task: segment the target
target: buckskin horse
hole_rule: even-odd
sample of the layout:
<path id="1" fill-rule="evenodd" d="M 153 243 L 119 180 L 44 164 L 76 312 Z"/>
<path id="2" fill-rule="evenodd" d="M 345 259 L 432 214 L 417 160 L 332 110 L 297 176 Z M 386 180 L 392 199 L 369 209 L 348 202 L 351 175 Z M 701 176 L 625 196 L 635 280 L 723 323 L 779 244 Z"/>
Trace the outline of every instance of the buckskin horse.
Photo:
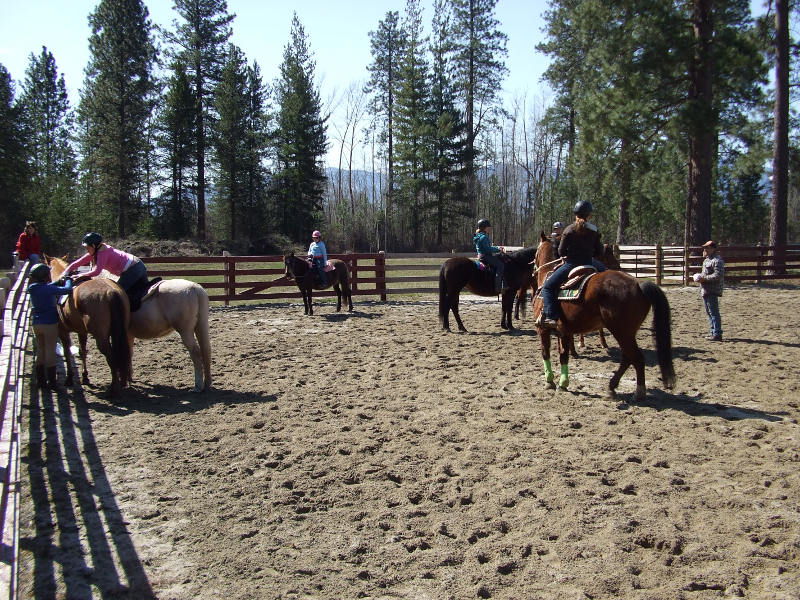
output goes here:
<path id="1" fill-rule="evenodd" d="M 440 270 L 439 281 L 439 318 L 441 326 L 444 330 L 450 331 L 449 314 L 451 310 L 460 331 L 467 332 L 459 315 L 459 300 L 461 290 L 466 287 L 472 293 L 481 296 L 497 296 L 494 286 L 494 275 L 489 269 L 478 263 L 476 259 L 464 257 L 453 257 L 445 261 Z M 515 297 L 520 287 L 529 285 L 536 248 L 530 247 L 503 254 L 507 260 L 503 277 L 505 286 L 501 292 L 501 329 L 513 330 L 512 311 Z"/>
<path id="2" fill-rule="evenodd" d="M 174 331 L 178 333 L 193 362 L 195 383 L 192 391 L 199 392 L 211 388 L 211 348 L 208 323 L 209 303 L 207 292 L 197 283 L 182 279 L 172 279 L 159 282 L 145 294 L 138 309 L 131 313 L 126 328 L 126 341 L 129 347 L 128 358 L 129 383 L 132 378 L 131 360 L 134 338 L 147 339 L 162 337 Z M 51 258 L 51 277 L 58 277 L 68 265 L 61 259 Z M 84 383 L 88 383 L 85 359 L 85 348 L 82 344 L 81 350 L 84 372 Z M 114 283 L 110 279 L 96 278 L 81 284 L 77 289 L 81 289 L 91 281 Z M 70 361 L 67 361 L 69 378 Z"/>
<path id="3" fill-rule="evenodd" d="M 636 341 L 637 332 L 652 307 L 653 311 L 653 330 L 657 357 L 663 384 L 668 390 L 674 386 L 675 378 L 672 356 L 670 310 L 667 298 L 661 288 L 649 281 L 639 282 L 633 277 L 620 271 L 608 270 L 591 276 L 586 283 L 580 299 L 560 302 L 562 317 L 558 320 L 559 352 L 561 372 L 558 386 L 562 389 L 567 389 L 569 382 L 569 350 L 567 341 L 572 335 L 594 331 L 601 327 L 607 328 L 617 341 L 622 354 L 619 367 L 611 377 L 608 390 L 610 396 L 614 398 L 621 378 L 629 366 L 633 365 L 636 375 L 635 400 L 643 400 L 646 396 L 644 356 Z M 543 234 L 535 256 L 537 288 L 541 289 L 546 277 L 555 267 L 553 243 Z M 547 388 L 555 389 L 554 376 L 550 359 L 551 329 L 538 327 Z M 538 295 L 533 298 L 533 313 L 538 317 L 542 310 L 542 300 Z"/>
<path id="4" fill-rule="evenodd" d="M 290 280 L 294 280 L 301 292 L 304 303 L 304 314 L 313 316 L 312 297 L 313 289 L 325 289 L 332 285 L 337 295 L 337 312 L 341 311 L 342 299 L 343 294 L 348 304 L 348 311 L 352 313 L 353 309 L 348 269 L 346 263 L 339 259 L 331 259 L 327 262 L 334 268 L 326 273 L 328 285 L 324 287 L 318 287 L 314 271 L 308 261 L 295 256 L 294 251 L 283 256 L 285 267 L 285 277 Z"/>
<path id="5" fill-rule="evenodd" d="M 86 281 L 76 286 L 66 298 L 65 302 L 59 306 L 59 336 L 64 352 L 67 374 L 66 385 L 71 386 L 75 380 L 70 345 L 70 332 L 74 332 L 78 335 L 79 345 L 79 353 L 82 364 L 82 383 L 86 385 L 90 384 L 86 360 L 88 334 L 94 337 L 98 350 L 104 355 L 111 371 L 112 381 L 109 391 L 112 395 L 116 395 L 131 382 L 131 352 L 127 334 L 130 318 L 129 300 L 124 291 L 112 279 L 98 278 Z M 59 278 L 67 264 L 63 259 L 54 258 L 45 255 L 45 260 L 51 269 L 51 281 Z"/>

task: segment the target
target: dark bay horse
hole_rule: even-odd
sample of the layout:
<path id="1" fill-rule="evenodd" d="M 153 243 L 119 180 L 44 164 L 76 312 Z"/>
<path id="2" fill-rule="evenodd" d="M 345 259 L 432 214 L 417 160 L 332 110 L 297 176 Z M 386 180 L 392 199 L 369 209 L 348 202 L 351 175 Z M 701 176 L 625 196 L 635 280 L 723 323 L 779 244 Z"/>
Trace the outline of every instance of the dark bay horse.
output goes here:
<path id="1" fill-rule="evenodd" d="M 76 332 L 79 340 L 79 351 L 83 369 L 81 381 L 85 384 L 89 384 L 86 356 L 87 337 L 90 333 L 94 337 L 98 349 L 105 357 L 112 374 L 111 393 L 116 395 L 131 382 L 131 351 L 127 335 L 130 321 L 129 301 L 127 295 L 113 280 L 103 278 L 85 280 L 74 288 L 64 304 L 59 307 L 59 336 L 64 350 L 67 373 L 67 385 L 72 385 L 74 377 L 71 355 L 69 333 Z M 51 269 L 51 280 L 58 279 L 68 264 L 62 259 L 44 256 Z"/>
<path id="2" fill-rule="evenodd" d="M 451 310 L 460 331 L 467 331 L 462 322 L 459 313 L 459 299 L 461 290 L 465 287 L 474 294 L 482 296 L 497 296 L 494 286 L 494 275 L 488 268 L 482 269 L 474 259 L 465 257 L 454 257 L 445 261 L 440 271 L 439 280 L 439 319 L 443 329 L 450 331 L 449 314 Z M 515 296 L 522 285 L 530 285 L 530 277 L 533 270 L 532 262 L 537 250 L 532 247 L 510 252 L 504 255 L 507 260 L 504 272 L 504 288 L 501 292 L 501 307 L 502 311 L 501 328 L 513 330 L 512 310 Z"/>
<path id="3" fill-rule="evenodd" d="M 285 267 L 285 275 L 287 279 L 294 280 L 301 292 L 303 297 L 305 311 L 305 315 L 313 315 L 312 302 L 312 293 L 314 289 L 325 289 L 332 285 L 337 294 L 337 313 L 341 309 L 343 295 L 348 303 L 348 311 L 352 312 L 353 308 L 348 269 L 346 263 L 339 259 L 332 259 L 328 261 L 335 269 L 326 273 L 328 284 L 325 288 L 317 286 L 315 273 L 308 261 L 296 256 L 293 252 L 283 256 Z"/>
<path id="4" fill-rule="evenodd" d="M 636 390 L 634 396 L 636 400 L 644 399 L 646 394 L 644 357 L 636 341 L 637 332 L 652 307 L 653 311 L 653 328 L 657 357 L 663 384 L 668 390 L 674 386 L 675 376 L 672 357 L 670 309 L 667 299 L 661 288 L 649 281 L 639 283 L 634 277 L 619 271 L 609 270 L 592 276 L 586 284 L 581 300 L 560 302 L 562 315 L 556 333 L 559 337 L 559 355 L 561 367 L 559 387 L 566 389 L 568 385 L 569 338 L 575 334 L 590 332 L 605 326 L 618 342 L 622 355 L 620 365 L 609 382 L 609 396 L 614 397 L 621 378 L 629 366 L 633 365 L 636 372 Z M 554 250 L 549 239 L 543 234 L 536 253 L 536 268 L 537 286 L 540 290 L 547 274 L 554 269 Z M 549 388 L 555 388 L 554 376 L 550 360 L 551 329 L 538 328 L 540 337 L 546 382 Z M 535 317 L 542 311 L 542 300 L 537 294 L 532 302 Z"/>

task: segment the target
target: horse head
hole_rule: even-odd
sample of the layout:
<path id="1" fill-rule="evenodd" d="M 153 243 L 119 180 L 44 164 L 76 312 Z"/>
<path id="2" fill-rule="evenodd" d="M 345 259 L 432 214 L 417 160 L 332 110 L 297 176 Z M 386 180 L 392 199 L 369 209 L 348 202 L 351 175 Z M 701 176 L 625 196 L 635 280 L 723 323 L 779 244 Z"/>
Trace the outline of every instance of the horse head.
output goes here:
<path id="1" fill-rule="evenodd" d="M 290 280 L 295 280 L 294 266 L 295 258 L 294 252 L 290 252 L 289 254 L 285 254 L 283 258 L 284 263 L 285 267 L 285 277 Z"/>
<path id="2" fill-rule="evenodd" d="M 540 241 L 538 245 L 534 259 L 535 270 L 536 276 L 537 288 L 541 288 L 547 274 L 555 268 L 556 258 L 552 240 L 541 231 L 540 237 Z"/>
<path id="3" fill-rule="evenodd" d="M 64 256 L 60 258 L 50 256 L 46 254 L 43 254 L 45 264 L 46 264 L 50 267 L 51 279 L 53 281 L 57 280 L 62 274 L 68 265 L 67 256 Z"/>

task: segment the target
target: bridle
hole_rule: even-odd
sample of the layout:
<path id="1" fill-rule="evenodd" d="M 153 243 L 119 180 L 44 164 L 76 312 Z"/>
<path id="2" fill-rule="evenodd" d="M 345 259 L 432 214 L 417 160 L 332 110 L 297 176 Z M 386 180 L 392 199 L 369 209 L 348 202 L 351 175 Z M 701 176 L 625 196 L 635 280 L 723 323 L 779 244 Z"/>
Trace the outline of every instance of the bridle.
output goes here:
<path id="1" fill-rule="evenodd" d="M 533 274 L 536 274 L 537 272 L 545 267 L 555 264 L 562 261 L 560 257 L 553 260 L 538 266 L 535 266 L 533 270 Z M 535 254 L 534 259 L 530 264 L 534 264 L 535 265 L 539 250 L 542 246 L 540 245 Z"/>

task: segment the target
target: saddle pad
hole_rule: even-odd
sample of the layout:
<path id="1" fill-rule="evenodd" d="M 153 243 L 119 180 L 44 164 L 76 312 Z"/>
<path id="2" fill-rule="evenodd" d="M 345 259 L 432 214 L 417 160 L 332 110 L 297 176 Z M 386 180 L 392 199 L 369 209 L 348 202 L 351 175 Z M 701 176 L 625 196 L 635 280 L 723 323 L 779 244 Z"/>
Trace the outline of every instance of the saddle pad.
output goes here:
<path id="1" fill-rule="evenodd" d="M 590 278 L 597 274 L 593 272 L 584 277 L 583 279 L 576 282 L 566 282 L 574 284 L 566 289 L 562 288 L 559 290 L 558 299 L 560 301 L 575 301 L 580 300 L 586 285 Z"/>
<path id="2" fill-rule="evenodd" d="M 480 271 L 485 271 L 487 267 L 486 267 L 485 263 L 481 262 L 480 260 L 476 258 L 472 258 L 471 260 L 472 260 Z"/>

